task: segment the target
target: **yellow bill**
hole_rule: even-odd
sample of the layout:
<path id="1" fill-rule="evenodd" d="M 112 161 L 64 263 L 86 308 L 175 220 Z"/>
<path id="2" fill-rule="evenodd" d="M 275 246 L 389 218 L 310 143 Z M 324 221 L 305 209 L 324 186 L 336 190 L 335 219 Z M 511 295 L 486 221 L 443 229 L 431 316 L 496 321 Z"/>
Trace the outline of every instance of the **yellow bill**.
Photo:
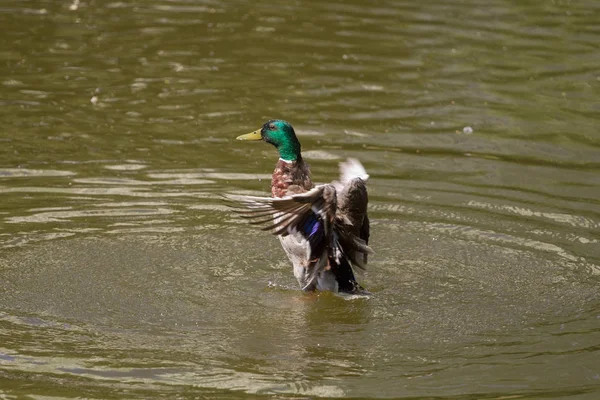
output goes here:
<path id="1" fill-rule="evenodd" d="M 253 141 L 262 140 L 261 131 L 260 129 L 253 132 L 247 134 L 241 135 L 236 138 L 238 140 L 244 140 Z"/>

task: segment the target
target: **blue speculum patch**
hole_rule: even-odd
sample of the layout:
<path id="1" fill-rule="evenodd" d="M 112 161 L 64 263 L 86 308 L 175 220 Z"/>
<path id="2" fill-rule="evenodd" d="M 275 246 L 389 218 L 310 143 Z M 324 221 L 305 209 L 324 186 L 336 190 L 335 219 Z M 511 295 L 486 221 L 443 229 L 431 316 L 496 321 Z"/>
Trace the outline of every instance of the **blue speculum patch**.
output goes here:
<path id="1" fill-rule="evenodd" d="M 315 235 L 316 235 L 320 228 L 321 228 L 321 224 L 318 218 L 314 213 L 313 215 L 307 219 L 302 228 L 302 232 L 308 235 L 309 238 L 311 238 Z"/>

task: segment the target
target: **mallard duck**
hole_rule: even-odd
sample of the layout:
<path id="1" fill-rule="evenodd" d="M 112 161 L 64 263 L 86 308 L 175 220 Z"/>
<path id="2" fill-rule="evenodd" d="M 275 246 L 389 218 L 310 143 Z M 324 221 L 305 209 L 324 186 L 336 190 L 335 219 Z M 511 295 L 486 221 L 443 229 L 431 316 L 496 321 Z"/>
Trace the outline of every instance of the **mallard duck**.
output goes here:
<path id="1" fill-rule="evenodd" d="M 271 187 L 272 197 L 228 196 L 229 200 L 237 201 L 236 212 L 254 224 L 263 225 L 263 230 L 270 230 L 279 237 L 282 247 L 293 265 L 294 275 L 304 291 L 324 290 L 354 294 L 367 292 L 356 281 L 353 267 L 363 270 L 367 263 L 367 257 L 372 251 L 368 244 L 370 230 L 367 209 L 368 198 L 366 184 L 368 176 L 362 164 L 356 158 L 340 163 L 340 180 L 328 184 L 313 186 L 309 165 L 304 162 L 301 153 L 301 146 L 291 125 L 284 120 L 269 120 L 259 130 L 237 137 L 238 140 L 264 141 L 273 145 L 279 151 L 279 158 L 272 176 Z"/>

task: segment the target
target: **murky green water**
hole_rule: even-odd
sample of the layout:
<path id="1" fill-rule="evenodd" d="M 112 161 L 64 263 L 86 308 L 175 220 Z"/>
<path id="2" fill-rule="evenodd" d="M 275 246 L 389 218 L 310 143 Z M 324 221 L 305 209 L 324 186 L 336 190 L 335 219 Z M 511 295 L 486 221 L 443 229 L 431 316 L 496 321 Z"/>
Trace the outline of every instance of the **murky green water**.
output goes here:
<path id="1" fill-rule="evenodd" d="M 344 2 L 177 0 L 131 2 L 6 0 L 0 8 L 0 398 L 291 398 L 338 397 L 599 399 L 600 395 L 600 24 L 600 3 L 593 1 L 410 1 Z M 370 174 L 373 258 L 362 282 L 375 296 L 349 300 L 330 294 L 308 295 L 300 292 L 277 240 L 238 223 L 218 198 L 224 192 L 269 193 L 269 175 L 278 156 L 268 145 L 235 142 L 235 136 L 257 128 L 268 118 L 285 118 L 295 125 L 317 182 L 335 180 L 338 162 L 348 156 L 360 158 Z"/>

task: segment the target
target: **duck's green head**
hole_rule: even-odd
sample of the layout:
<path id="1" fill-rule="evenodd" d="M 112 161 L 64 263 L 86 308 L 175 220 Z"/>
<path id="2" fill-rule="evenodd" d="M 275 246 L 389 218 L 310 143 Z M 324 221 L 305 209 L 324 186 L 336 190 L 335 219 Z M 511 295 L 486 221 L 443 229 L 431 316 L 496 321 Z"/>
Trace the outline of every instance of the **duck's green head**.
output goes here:
<path id="1" fill-rule="evenodd" d="M 275 146 L 279 152 L 280 158 L 286 161 L 296 161 L 301 159 L 301 147 L 293 128 L 289 123 L 283 120 L 269 120 L 263 125 L 261 129 L 255 131 L 244 135 L 238 136 L 236 140 L 262 140 Z"/>

